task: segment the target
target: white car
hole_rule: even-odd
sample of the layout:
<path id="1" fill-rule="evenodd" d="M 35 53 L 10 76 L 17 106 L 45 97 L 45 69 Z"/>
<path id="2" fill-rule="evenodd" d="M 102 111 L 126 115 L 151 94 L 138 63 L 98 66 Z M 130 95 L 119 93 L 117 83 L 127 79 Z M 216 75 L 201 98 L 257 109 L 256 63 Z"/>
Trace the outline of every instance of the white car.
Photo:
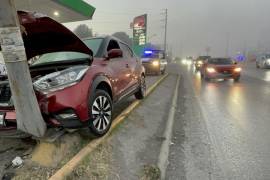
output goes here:
<path id="1" fill-rule="evenodd" d="M 259 56 L 258 56 L 256 60 L 256 67 L 259 68 L 270 68 L 270 54 L 264 54 Z"/>

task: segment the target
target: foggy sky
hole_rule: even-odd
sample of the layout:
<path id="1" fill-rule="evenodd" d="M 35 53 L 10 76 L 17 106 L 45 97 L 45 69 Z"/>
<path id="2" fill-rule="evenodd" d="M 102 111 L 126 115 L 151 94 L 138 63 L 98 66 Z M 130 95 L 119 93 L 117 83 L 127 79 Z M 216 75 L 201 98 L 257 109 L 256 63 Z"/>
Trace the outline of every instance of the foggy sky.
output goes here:
<path id="1" fill-rule="evenodd" d="M 270 0 L 113 0 L 86 0 L 91 4 L 97 8 L 97 10 L 92 21 L 87 21 L 87 24 L 93 29 L 95 33 L 104 34 L 111 34 L 117 31 L 124 31 L 132 36 L 132 30 L 128 27 L 134 16 L 146 13 L 149 15 L 148 24 L 148 36 L 153 36 L 154 34 L 158 35 L 150 39 L 155 43 L 163 43 L 164 33 L 162 27 L 163 23 L 162 9 L 167 8 L 169 12 L 168 29 L 168 45 L 173 51 L 174 55 L 201 55 L 205 54 L 205 48 L 209 46 L 211 50 L 210 54 L 214 56 L 224 56 L 226 52 L 226 44 L 229 43 L 229 51 L 230 55 L 234 55 L 239 51 L 258 48 L 263 49 L 270 50 L 270 40 L 269 35 L 270 25 L 269 21 L 270 13 Z M 78 24 L 74 23 L 69 27 L 73 28 Z"/>

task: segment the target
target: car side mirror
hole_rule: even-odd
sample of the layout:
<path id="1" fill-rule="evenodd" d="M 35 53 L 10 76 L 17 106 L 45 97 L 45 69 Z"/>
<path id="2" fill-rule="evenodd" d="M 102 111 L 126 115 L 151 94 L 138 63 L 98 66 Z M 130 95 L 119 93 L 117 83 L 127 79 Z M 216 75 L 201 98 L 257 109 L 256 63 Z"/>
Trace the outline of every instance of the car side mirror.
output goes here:
<path id="1" fill-rule="evenodd" d="M 108 55 L 106 59 L 107 60 L 116 58 L 120 58 L 123 57 L 123 51 L 120 49 L 111 49 L 110 51 L 109 49 Z"/>

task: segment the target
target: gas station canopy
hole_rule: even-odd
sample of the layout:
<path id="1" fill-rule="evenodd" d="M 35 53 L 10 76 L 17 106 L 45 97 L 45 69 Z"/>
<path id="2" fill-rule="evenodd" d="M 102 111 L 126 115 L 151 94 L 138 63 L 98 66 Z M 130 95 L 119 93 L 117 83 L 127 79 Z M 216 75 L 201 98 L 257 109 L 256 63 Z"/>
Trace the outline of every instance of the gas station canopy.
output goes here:
<path id="1" fill-rule="evenodd" d="M 86 2 L 82 0 L 15 0 L 15 6 L 17 10 L 33 11 L 41 13 L 47 15 L 52 18 L 59 22 L 63 23 L 70 22 L 86 20 L 92 19 L 92 17 L 95 11 L 95 8 Z"/>

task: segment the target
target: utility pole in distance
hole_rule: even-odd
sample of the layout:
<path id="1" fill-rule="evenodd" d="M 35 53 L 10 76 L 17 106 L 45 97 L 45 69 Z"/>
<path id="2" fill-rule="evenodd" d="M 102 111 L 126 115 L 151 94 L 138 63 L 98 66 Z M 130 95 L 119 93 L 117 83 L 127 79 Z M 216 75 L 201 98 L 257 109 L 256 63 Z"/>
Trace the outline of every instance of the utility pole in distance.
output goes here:
<path id="1" fill-rule="evenodd" d="M 14 0 L 0 0 L 0 42 L 4 59 L 6 66 L 8 74 L 8 78 L 12 94 L 12 99 L 14 103 L 16 113 L 17 127 L 20 130 L 35 136 L 40 137 L 44 136 L 46 129 L 46 125 L 42 117 L 36 97 L 33 88 L 32 80 L 30 74 L 26 54 L 19 23 L 17 12 L 14 5 Z M 2 115 L 0 118 L 4 118 L 6 116 Z"/>
<path id="2" fill-rule="evenodd" d="M 165 27 L 164 31 L 165 35 L 164 33 L 164 52 L 166 56 L 167 52 L 167 32 L 168 18 L 168 9 L 165 9 L 165 14 L 164 12 L 165 20 L 164 18 L 165 24 L 164 29 Z"/>

